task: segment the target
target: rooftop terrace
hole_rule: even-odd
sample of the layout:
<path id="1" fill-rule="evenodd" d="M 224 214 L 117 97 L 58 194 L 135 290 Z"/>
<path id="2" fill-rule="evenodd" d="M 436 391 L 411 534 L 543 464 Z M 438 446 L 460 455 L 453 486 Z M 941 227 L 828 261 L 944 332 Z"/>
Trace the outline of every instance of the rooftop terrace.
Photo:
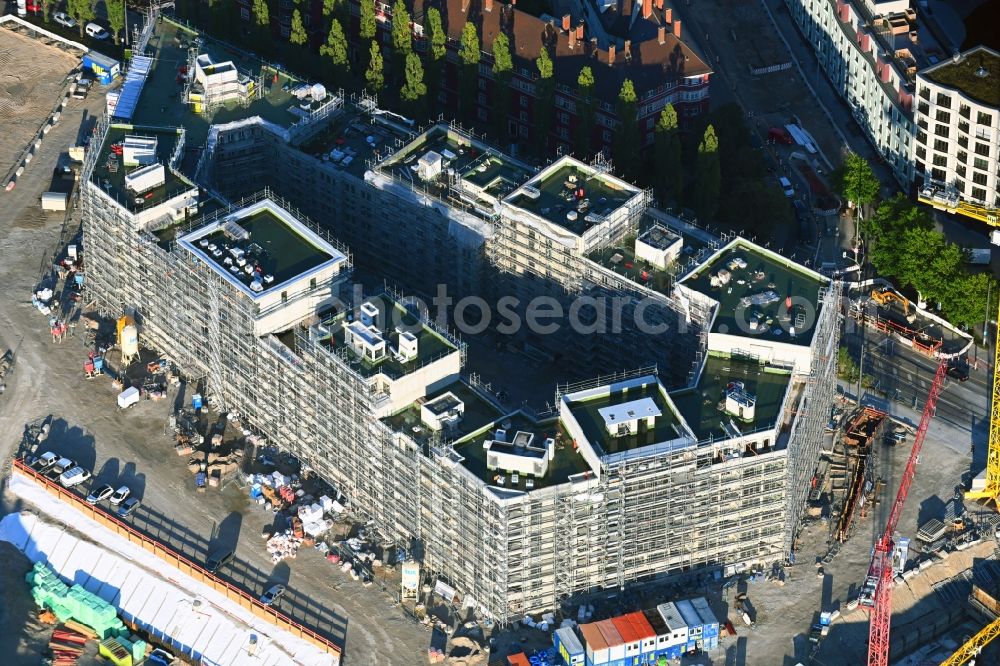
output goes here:
<path id="1" fill-rule="evenodd" d="M 152 207 L 190 190 L 197 190 L 196 186 L 185 178 L 173 172 L 169 167 L 171 157 L 180 142 L 184 143 L 186 136 L 183 129 L 120 124 L 112 124 L 95 163 L 91 179 L 112 198 L 131 212 L 138 212 Z M 122 143 L 127 135 L 156 138 L 156 150 L 155 159 L 164 166 L 165 180 L 163 184 L 137 194 L 126 187 L 126 175 L 142 167 L 133 166 L 127 167 L 123 164 Z"/>
<path id="2" fill-rule="evenodd" d="M 456 382 L 433 393 L 403 410 L 382 420 L 395 430 L 406 434 L 419 443 L 425 444 L 438 439 L 442 441 L 459 440 L 477 431 L 499 419 L 502 415 L 498 409 L 463 382 Z M 436 432 L 421 421 L 421 406 L 449 393 L 462 401 L 464 408 L 462 418 L 451 430 Z"/>
<path id="3" fill-rule="evenodd" d="M 631 386 L 627 390 L 611 387 L 610 392 L 602 392 L 595 396 L 569 400 L 569 411 L 580 427 L 585 438 L 599 455 L 613 454 L 680 439 L 686 435 L 686 429 L 660 384 L 653 377 L 643 383 Z M 638 421 L 630 431 L 614 436 L 610 434 L 609 429 L 630 422 Z M 647 425 L 649 417 L 652 419 L 652 426 Z"/>
<path id="4" fill-rule="evenodd" d="M 641 191 L 636 188 L 570 157 L 562 157 L 526 184 L 519 188 L 505 200 L 508 204 L 524 210 L 553 224 L 560 226 L 578 236 L 582 236 L 587 230 L 599 224 Z"/>
<path id="5" fill-rule="evenodd" d="M 714 255 L 682 280 L 682 284 L 721 303 L 711 332 L 753 337 L 765 340 L 810 345 L 816 321 L 819 315 L 819 292 L 829 283 L 824 277 L 740 238 Z"/>
<path id="6" fill-rule="evenodd" d="M 431 362 L 458 351 L 458 347 L 439 333 L 423 323 L 398 303 L 383 295 L 364 301 L 375 304 L 383 314 L 375 325 L 388 348 L 399 348 L 402 331 L 408 332 L 416 338 L 418 353 L 413 359 L 405 361 L 390 352 L 377 361 L 359 356 L 347 345 L 345 329 L 354 321 L 360 321 L 359 308 L 352 311 L 348 320 L 347 313 L 341 312 L 333 314 L 321 322 L 320 342 L 333 351 L 341 353 L 354 370 L 367 377 L 383 374 L 396 380 Z"/>
<path id="7" fill-rule="evenodd" d="M 958 62 L 946 61 L 922 71 L 920 75 L 938 84 L 961 91 L 967 96 L 981 103 L 995 108 L 1000 106 L 1000 54 L 984 46 L 979 46 L 964 53 Z"/>
<path id="8" fill-rule="evenodd" d="M 710 354 L 707 359 L 697 387 L 674 392 L 669 395 L 699 441 L 732 437 L 737 432 L 744 433 L 773 427 L 777 422 L 791 379 L 790 373 L 763 365 L 754 360 Z M 746 392 L 756 398 L 756 408 L 755 417 L 751 423 L 744 422 L 726 413 L 724 409 L 727 388 L 734 382 L 742 382 Z"/>
<path id="9" fill-rule="evenodd" d="M 386 122 L 373 122 L 370 115 L 354 105 L 345 105 L 342 112 L 328 122 L 328 124 L 300 146 L 301 151 L 361 178 L 370 165 L 370 159 L 379 160 L 391 154 L 396 148 L 398 141 L 407 141 L 412 134 L 394 123 Z"/>
<path id="10" fill-rule="evenodd" d="M 292 280 L 313 274 L 325 267 L 346 261 L 346 256 L 317 235 L 283 208 L 267 198 L 234 213 L 215 219 L 183 236 L 180 241 L 183 246 L 200 257 L 244 292 L 254 296 L 280 288 Z"/>
<path id="11" fill-rule="evenodd" d="M 560 426 L 557 418 L 534 422 L 520 411 L 497 420 L 472 436 L 455 444 L 455 451 L 464 458 L 463 466 L 490 486 L 512 490 L 528 491 L 554 486 L 567 482 L 572 476 L 591 471 L 585 459 L 573 446 L 572 439 Z M 540 479 L 519 473 L 515 482 L 512 474 L 486 468 L 488 451 L 483 447 L 486 441 L 493 440 L 497 429 L 504 429 L 512 438 L 517 431 L 534 433 L 534 444 L 539 445 L 547 438 L 555 439 L 555 455 L 549 463 L 545 476 Z"/>
<path id="12" fill-rule="evenodd" d="M 405 181 L 423 183 L 444 193 L 448 190 L 447 174 L 453 173 L 462 179 L 465 189 L 484 201 L 491 201 L 501 199 L 528 180 L 534 173 L 528 167 L 492 149 L 488 146 L 438 124 L 398 151 L 380 165 L 381 169 L 389 172 Z M 441 157 L 439 165 L 421 173 L 420 160 L 429 154 L 435 154 Z"/>

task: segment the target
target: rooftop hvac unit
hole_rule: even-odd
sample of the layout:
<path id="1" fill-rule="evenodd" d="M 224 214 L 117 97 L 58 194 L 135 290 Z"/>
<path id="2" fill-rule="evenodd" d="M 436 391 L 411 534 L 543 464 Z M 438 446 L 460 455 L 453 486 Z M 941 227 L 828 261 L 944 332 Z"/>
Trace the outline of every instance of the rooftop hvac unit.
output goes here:
<path id="1" fill-rule="evenodd" d="M 165 167 L 161 164 L 150 164 L 150 165 L 142 167 L 130 173 L 125 176 L 125 184 L 128 189 L 136 194 L 141 194 L 155 188 L 165 184 Z"/>
<path id="2" fill-rule="evenodd" d="M 410 332 L 405 331 L 399 334 L 398 343 L 398 352 L 400 357 L 405 361 L 412 361 L 418 356 L 418 338 Z"/>
<path id="3" fill-rule="evenodd" d="M 359 309 L 359 316 L 362 324 L 367 327 L 373 326 L 378 327 L 379 308 L 373 302 L 364 302 Z"/>
<path id="4" fill-rule="evenodd" d="M 523 194 L 529 198 L 534 199 L 538 199 L 541 193 L 539 189 L 533 186 L 525 185 L 522 189 Z"/>
<path id="5" fill-rule="evenodd" d="M 154 164 L 157 160 L 157 139 L 154 137 L 132 136 L 125 136 L 123 142 L 122 161 L 125 167 L 132 166 L 144 166 Z"/>
<path id="6" fill-rule="evenodd" d="M 437 177 L 442 170 L 443 164 L 443 160 L 441 155 L 434 151 L 429 151 L 419 158 L 417 166 L 417 172 L 421 179 L 428 181 Z"/>

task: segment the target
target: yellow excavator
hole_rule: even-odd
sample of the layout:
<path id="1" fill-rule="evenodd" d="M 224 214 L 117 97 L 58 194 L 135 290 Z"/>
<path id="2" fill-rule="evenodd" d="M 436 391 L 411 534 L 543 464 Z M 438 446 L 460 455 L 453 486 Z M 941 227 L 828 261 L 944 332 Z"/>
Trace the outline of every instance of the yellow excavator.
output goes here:
<path id="1" fill-rule="evenodd" d="M 993 369 L 993 375 L 987 462 L 985 473 L 985 483 L 983 487 L 966 492 L 965 499 L 991 504 L 1000 510 L 1000 344 L 996 345 Z M 1000 634 L 1000 617 L 986 626 L 948 659 L 942 662 L 942 666 L 962 666 L 973 661 L 979 653 L 986 645 Z M 1000 320 L 1000 311 L 997 318 Z"/>
<path id="2" fill-rule="evenodd" d="M 905 317 L 912 322 L 915 318 L 915 313 L 911 315 L 910 307 L 910 303 L 908 299 L 887 288 L 881 290 L 877 289 L 873 289 L 870 296 L 873 301 L 880 306 L 885 307 L 891 304 L 892 300 L 900 303 L 903 308 Z"/>

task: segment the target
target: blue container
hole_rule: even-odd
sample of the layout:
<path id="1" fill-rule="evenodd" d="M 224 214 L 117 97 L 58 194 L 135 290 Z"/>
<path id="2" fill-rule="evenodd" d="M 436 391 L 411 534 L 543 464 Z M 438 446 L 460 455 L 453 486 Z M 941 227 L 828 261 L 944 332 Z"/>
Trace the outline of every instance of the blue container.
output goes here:
<path id="1" fill-rule="evenodd" d="M 93 361 L 95 372 L 102 373 L 103 365 L 103 357 L 93 357 Z"/>
<path id="2" fill-rule="evenodd" d="M 84 282 L 84 276 L 81 274 L 77 273 L 74 277 L 75 284 L 78 286 L 82 286 Z"/>
<path id="3" fill-rule="evenodd" d="M 202 409 L 203 405 L 203 399 L 201 393 L 197 393 L 192 396 L 192 407 L 196 410 Z"/>

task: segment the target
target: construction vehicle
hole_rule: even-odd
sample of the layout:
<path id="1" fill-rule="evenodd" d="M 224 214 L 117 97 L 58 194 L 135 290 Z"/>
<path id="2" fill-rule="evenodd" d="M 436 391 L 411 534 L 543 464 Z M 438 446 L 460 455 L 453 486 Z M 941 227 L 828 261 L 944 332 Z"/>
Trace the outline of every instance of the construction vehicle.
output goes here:
<path id="1" fill-rule="evenodd" d="M 871 563 L 859 597 L 859 604 L 871 608 L 869 625 L 868 666 L 889 666 L 889 639 L 893 582 L 896 575 L 905 565 L 905 550 L 909 540 L 897 538 L 896 529 L 911 484 L 915 475 L 917 463 L 930 422 L 933 417 L 937 401 L 944 383 L 947 364 L 942 360 L 936 371 L 895 500 L 891 507 L 885 530 L 875 545 Z"/>
<path id="2" fill-rule="evenodd" d="M 936 209 L 944 211 L 950 214 L 957 214 L 974 219 L 995 227 L 1000 226 L 1000 210 L 994 207 L 990 207 L 963 200 L 954 190 L 931 183 L 926 185 L 920 189 L 917 197 L 919 202 L 929 205 Z"/>
<path id="3" fill-rule="evenodd" d="M 909 300 L 890 289 L 886 288 L 881 290 L 873 289 L 870 296 L 873 301 L 882 307 L 888 307 L 892 301 L 899 302 L 903 308 L 905 316 L 908 322 L 914 321 L 916 316 L 915 312 L 911 314 L 910 304 Z"/>
<path id="4" fill-rule="evenodd" d="M 1000 344 L 996 344 L 995 349 L 995 356 L 993 368 L 992 399 L 991 404 L 987 461 L 985 472 L 985 482 L 981 487 L 973 480 L 973 488 L 964 494 L 967 500 L 980 501 L 991 503 L 1000 510 L 1000 365 Z"/>
<path id="5" fill-rule="evenodd" d="M 976 658 L 985 646 L 1000 634 L 1000 617 L 986 626 L 981 631 L 971 638 L 963 645 L 950 657 L 941 663 L 941 666 L 964 666 L 967 664 L 974 664 Z"/>

